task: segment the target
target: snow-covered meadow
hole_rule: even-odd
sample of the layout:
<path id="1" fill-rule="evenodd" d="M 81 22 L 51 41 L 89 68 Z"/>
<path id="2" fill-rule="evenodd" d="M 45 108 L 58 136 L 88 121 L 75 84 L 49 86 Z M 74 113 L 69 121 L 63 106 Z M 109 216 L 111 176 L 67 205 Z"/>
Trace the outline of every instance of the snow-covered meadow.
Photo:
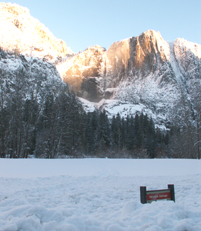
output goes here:
<path id="1" fill-rule="evenodd" d="M 0 159 L 0 231 L 124 231 L 159 231 L 163 230 L 170 231 L 201 231 L 201 160 L 181 160 L 161 159 L 147 160 L 125 159 L 58 159 L 54 160 L 34 159 Z M 175 184 L 175 196 L 176 202 L 168 201 L 159 201 L 148 204 L 140 204 L 140 186 L 147 186 L 147 190 L 167 188 L 167 184 Z"/>

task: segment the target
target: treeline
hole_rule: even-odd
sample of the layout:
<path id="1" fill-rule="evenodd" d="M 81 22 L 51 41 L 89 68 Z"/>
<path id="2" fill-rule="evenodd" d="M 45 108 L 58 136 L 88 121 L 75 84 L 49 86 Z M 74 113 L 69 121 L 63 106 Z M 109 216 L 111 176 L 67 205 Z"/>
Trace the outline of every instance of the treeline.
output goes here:
<path id="1" fill-rule="evenodd" d="M 86 114 L 86 117 L 84 125 L 84 153 L 91 156 L 110 157 L 115 157 L 122 158 L 120 157 L 135 158 L 152 158 L 166 156 L 169 142 L 169 137 L 168 133 L 161 132 L 158 128 L 156 130 L 152 119 L 148 118 L 148 116 L 142 114 L 133 116 L 129 116 L 126 118 L 121 118 L 119 114 L 111 118 L 113 119 L 108 119 L 105 111 L 101 112 L 95 112 L 90 113 Z"/>
<path id="2" fill-rule="evenodd" d="M 53 158 L 68 157 L 72 158 L 83 157 L 145 158 L 164 157 L 168 156 L 169 134 L 162 132 L 154 126 L 153 120 L 146 115 L 141 114 L 128 117 L 124 119 L 118 115 L 109 119 L 105 111 L 101 112 L 97 111 L 86 113 L 77 98 L 69 90 L 69 86 L 60 81 L 54 79 L 50 80 L 40 69 L 32 75 L 23 67 L 13 72 L 9 72 L 0 67 L 0 82 L 1 86 L 0 93 L 0 153 L 1 158 L 26 158 L 31 155 L 40 158 Z M 36 59 L 34 63 L 36 70 Z M 30 67 L 26 68 L 30 71 Z"/>
<path id="3" fill-rule="evenodd" d="M 153 120 L 146 115 L 142 114 L 137 114 L 133 116 L 127 116 L 127 118 L 121 118 L 119 114 L 108 119 L 106 112 L 95 111 L 86 113 L 77 99 L 74 94 L 70 93 L 67 85 L 62 85 L 56 92 L 50 91 L 46 93 L 43 99 L 35 98 L 33 94 L 29 98 L 24 98 L 22 92 L 16 90 L 10 95 L 10 99 L 6 102 L 4 108 L 2 102 L 5 97 L 1 91 L 0 126 L 0 153 L 2 158 L 26 158 L 31 155 L 37 158 L 75 158 L 92 157 L 125 158 L 172 158 L 198 158 L 195 154 L 196 148 L 194 148 L 194 143 L 189 144 L 185 128 L 182 132 L 179 128 L 174 127 L 169 131 L 162 131 L 156 128 Z"/>
<path id="4" fill-rule="evenodd" d="M 133 117 L 122 118 L 118 115 L 109 120 L 105 111 L 101 112 L 97 111 L 87 113 L 83 111 L 81 105 L 73 94 L 69 94 L 67 86 L 55 94 L 51 93 L 47 94 L 44 101 L 39 103 L 36 99 L 32 98 L 24 100 L 16 96 L 12 98 L 9 104 L 0 111 L 1 127 L 1 157 L 16 158 L 26 158 L 30 155 L 40 158 L 51 158 L 68 157 L 73 158 L 82 157 L 86 157 L 143 158 L 147 158 L 164 157 L 168 155 L 169 135 L 155 128 L 153 120 L 142 114 L 137 114 Z"/>

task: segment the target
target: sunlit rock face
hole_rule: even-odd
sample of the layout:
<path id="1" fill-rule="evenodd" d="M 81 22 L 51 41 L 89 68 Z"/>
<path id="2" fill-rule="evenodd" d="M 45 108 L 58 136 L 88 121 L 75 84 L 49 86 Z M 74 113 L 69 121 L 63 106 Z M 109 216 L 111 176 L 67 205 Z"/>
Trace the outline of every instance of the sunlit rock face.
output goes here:
<path id="1" fill-rule="evenodd" d="M 149 31 L 143 33 L 138 37 L 134 37 L 113 43 L 107 51 L 103 48 L 98 46 L 94 46 L 87 49 L 83 52 L 76 55 L 69 59 L 64 63 L 58 63 L 57 68 L 62 75 L 64 82 L 68 83 L 73 91 L 79 96 L 95 102 L 103 98 L 110 98 L 114 96 L 116 91 L 121 83 L 129 79 L 144 78 L 152 73 L 163 71 L 167 64 L 170 57 L 170 47 L 168 43 L 163 40 L 159 32 Z M 170 72 L 168 75 L 174 76 L 174 73 Z M 161 68 L 158 68 L 160 64 Z"/>
<path id="2" fill-rule="evenodd" d="M 129 67 L 128 66 L 130 58 L 130 43 L 129 39 L 127 39 L 122 41 L 113 43 L 106 53 L 105 54 L 105 86 L 107 90 L 108 86 L 110 88 L 117 87 L 122 78 L 126 77 L 128 73 L 127 72 Z"/>
<path id="3" fill-rule="evenodd" d="M 99 101 L 103 96 L 103 80 L 104 73 L 103 75 L 104 57 L 105 49 L 99 46 L 93 46 L 86 49 L 85 51 L 68 58 L 65 62 L 58 63 L 57 68 L 62 75 L 63 81 L 67 83 L 72 91 L 74 91 L 77 95 L 92 101 Z"/>
<path id="4" fill-rule="evenodd" d="M 30 55 L 36 57 L 43 58 L 48 61 L 56 59 L 58 57 L 63 57 L 72 52 L 66 45 L 65 42 L 54 37 L 52 33 L 42 24 L 36 19 L 31 16 L 28 9 L 20 6 L 16 4 L 6 3 L 0 3 L 0 45 L 4 50 L 11 51 L 15 50 L 16 52 L 25 54 L 26 55 Z"/>
<path id="5" fill-rule="evenodd" d="M 132 114 L 134 105 L 139 105 L 134 108 L 139 108 L 153 117 L 162 124 L 175 120 L 179 121 L 184 120 L 187 110 L 189 116 L 194 118 L 197 112 L 196 105 L 200 104 L 201 88 L 201 46 L 187 41 L 183 39 L 178 39 L 174 42 L 170 43 L 165 41 L 161 36 L 159 32 L 148 30 L 139 36 L 130 38 L 117 42 L 113 43 L 107 51 L 98 46 L 91 47 L 67 60 L 63 64 L 63 80 L 68 83 L 73 91 L 79 96 L 93 102 L 97 102 L 102 100 L 99 106 L 106 109 L 110 115 L 114 111 L 119 111 L 122 107 L 122 115 Z M 109 105 L 106 101 L 110 98 Z M 60 64 L 56 67 L 60 69 Z"/>
<path id="6" fill-rule="evenodd" d="M 109 49 L 106 53 L 106 77 L 109 87 L 117 87 L 122 80 L 126 80 L 130 75 L 131 79 L 133 76 L 146 78 L 145 77 L 156 71 L 159 63 L 161 64 L 168 61 L 170 55 L 169 44 L 163 40 L 159 32 L 157 33 L 153 31 L 148 31 L 143 33 L 138 37 L 134 37 L 114 43 Z"/>

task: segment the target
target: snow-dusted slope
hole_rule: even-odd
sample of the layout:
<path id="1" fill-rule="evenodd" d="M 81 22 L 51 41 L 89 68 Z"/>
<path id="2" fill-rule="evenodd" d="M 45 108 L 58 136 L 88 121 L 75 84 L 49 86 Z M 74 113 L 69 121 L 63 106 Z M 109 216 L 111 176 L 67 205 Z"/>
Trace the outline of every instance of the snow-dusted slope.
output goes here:
<path id="1" fill-rule="evenodd" d="M 54 64 L 56 62 L 63 58 L 65 59 L 71 52 L 64 42 L 54 37 L 52 33 L 42 24 L 36 19 L 31 16 L 28 9 L 15 4 L 7 3 L 0 3 L 0 66 L 1 84 L 4 83 L 4 88 L 14 93 L 15 89 L 20 82 L 23 86 L 22 90 L 24 100 L 31 95 L 39 100 L 52 92 L 57 93 L 59 88 L 65 85 L 62 80 L 61 77 Z M 6 97 L 7 101 L 9 97 L 9 93 Z"/>
<path id="2" fill-rule="evenodd" d="M 2 76 L 2 80 L 5 76 L 9 76 L 9 81 L 12 81 L 12 77 L 15 77 L 16 73 L 20 71 L 24 72 L 27 79 L 26 81 L 29 81 L 31 85 L 34 82 L 38 83 L 38 90 L 42 90 L 43 86 L 44 88 L 48 87 L 55 88 L 63 84 L 63 83 L 59 74 L 54 65 L 48 62 L 46 62 L 38 58 L 20 55 L 16 55 L 12 53 L 8 53 L 1 50 L 0 51 L 0 68 Z M 23 79 L 20 80 L 23 81 Z M 34 89 L 29 89 L 32 90 Z"/>
<path id="3" fill-rule="evenodd" d="M 31 16 L 28 9 L 20 6 L 16 4 L 6 3 L 0 3 L 0 45 L 4 50 L 11 51 L 15 50 L 20 53 L 27 54 L 34 57 L 45 58 L 49 60 L 55 59 L 59 56 L 63 57 L 68 54 L 73 52 L 66 45 L 63 41 L 56 38 L 53 35 L 47 28 L 36 19 Z"/>
<path id="4" fill-rule="evenodd" d="M 34 100 L 42 106 L 48 94 L 55 94 L 65 85 L 62 80 L 58 72 L 53 64 L 42 60 L 41 59 L 28 56 L 21 55 L 17 55 L 13 53 L 7 52 L 0 50 L 0 76 L 1 88 L 0 90 L 2 107 L 4 108 L 10 107 L 10 103 L 14 103 L 15 99 L 20 96 L 17 103 L 19 104 L 26 101 L 31 99 Z"/>

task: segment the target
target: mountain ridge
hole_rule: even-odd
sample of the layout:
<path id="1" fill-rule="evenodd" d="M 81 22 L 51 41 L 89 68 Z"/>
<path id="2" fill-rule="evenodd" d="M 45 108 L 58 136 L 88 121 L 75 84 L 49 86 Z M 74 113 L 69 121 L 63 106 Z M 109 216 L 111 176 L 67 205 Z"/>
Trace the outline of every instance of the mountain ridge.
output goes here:
<path id="1" fill-rule="evenodd" d="M 146 113 L 154 118 L 159 125 L 175 122 L 184 123 L 186 115 L 192 122 L 200 112 L 201 72 L 201 45 L 189 42 L 183 39 L 177 39 L 171 43 L 165 41 L 159 32 L 149 30 L 136 37 L 132 37 L 113 43 L 107 50 L 97 45 L 89 47 L 85 51 L 74 54 L 66 45 L 63 41 L 56 39 L 48 29 L 36 19 L 31 16 L 28 9 L 15 4 L 5 3 L 0 3 L 0 24 L 1 22 L 0 34 L 1 48 L 8 51 L 13 51 L 17 54 L 21 54 L 27 57 L 33 57 L 52 63 L 56 68 L 62 79 L 77 96 L 83 98 L 82 102 L 84 107 L 96 108 L 100 110 L 105 109 L 110 116 L 119 112 L 122 117 L 140 112 Z"/>

